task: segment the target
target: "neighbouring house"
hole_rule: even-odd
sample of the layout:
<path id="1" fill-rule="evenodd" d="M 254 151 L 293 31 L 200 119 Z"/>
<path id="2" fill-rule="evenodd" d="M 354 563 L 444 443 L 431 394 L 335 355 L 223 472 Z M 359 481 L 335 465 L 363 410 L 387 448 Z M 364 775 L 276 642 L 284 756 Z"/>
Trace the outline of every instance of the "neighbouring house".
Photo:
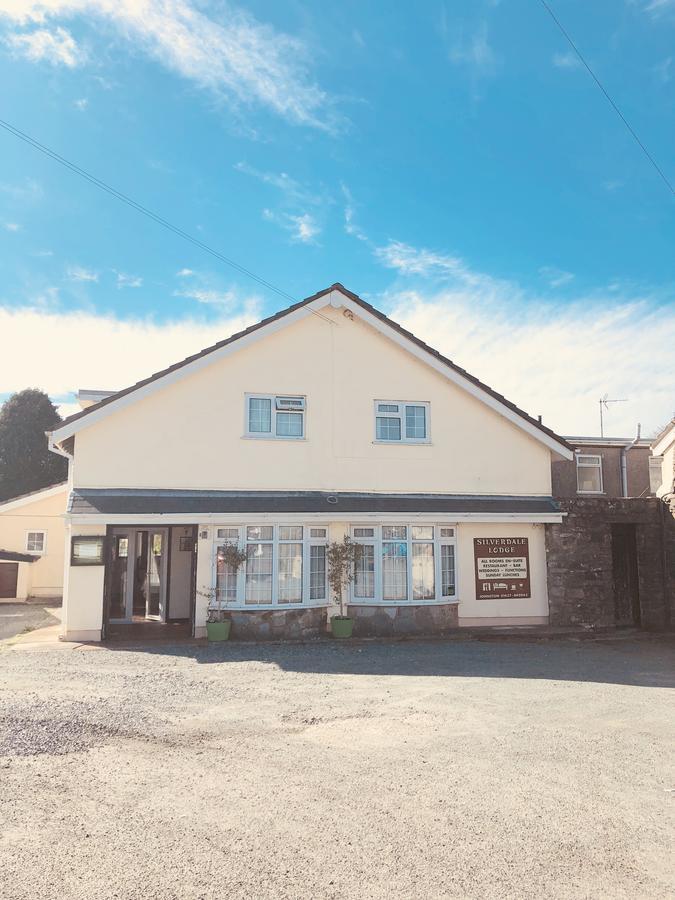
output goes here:
<path id="1" fill-rule="evenodd" d="M 32 598 L 61 598 L 63 591 L 65 540 L 65 513 L 69 487 L 65 482 L 20 496 L 0 503 L 0 598 L 15 598 L 21 600 Z"/>
<path id="2" fill-rule="evenodd" d="M 634 438 L 610 438 L 565 436 L 565 440 L 574 449 L 574 459 L 554 460 L 552 464 L 552 489 L 554 497 L 568 499 L 591 496 L 610 498 L 655 496 L 660 479 L 660 460 L 653 461 L 649 439 L 640 438 L 639 434 Z"/>
<path id="3" fill-rule="evenodd" d="M 551 491 L 551 460 L 573 458 L 573 448 L 562 438 L 338 283 L 275 315 L 69 417 L 50 435 L 50 447 L 70 459 L 70 492 L 66 517 L 69 552 L 64 571 L 64 638 L 97 640 L 143 623 L 185 622 L 196 636 L 204 636 L 209 607 L 226 600 L 236 636 L 308 636 L 322 633 L 335 609 L 327 584 L 326 543 L 348 534 L 364 548 L 348 600 L 356 634 L 440 633 L 466 625 L 542 624 L 549 621 L 545 528 L 563 521 Z M 239 570 L 229 568 L 220 549 L 229 542 L 245 548 L 249 558 Z"/>
<path id="4" fill-rule="evenodd" d="M 651 446 L 653 457 L 653 465 L 658 468 L 656 494 L 669 504 L 671 510 L 675 513 L 675 505 L 673 501 L 675 493 L 675 418 L 674 417 L 663 430 L 653 440 Z"/>

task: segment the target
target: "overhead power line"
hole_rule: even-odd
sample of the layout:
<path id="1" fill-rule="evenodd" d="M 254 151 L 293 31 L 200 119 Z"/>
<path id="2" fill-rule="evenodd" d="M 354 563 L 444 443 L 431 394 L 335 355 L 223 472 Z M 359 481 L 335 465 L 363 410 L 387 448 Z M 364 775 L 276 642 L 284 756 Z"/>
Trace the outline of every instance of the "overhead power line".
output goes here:
<path id="1" fill-rule="evenodd" d="M 666 185 L 671 194 L 675 195 L 675 188 L 625 117 L 592 69 L 546 0 L 539 0 L 552 19 L 594 81 L 623 123 L 655 170 Z"/>
<path id="2" fill-rule="evenodd" d="M 261 285 L 293 303 L 298 302 L 293 296 L 225 255 L 189 233 L 105 182 L 1 118 L 0 127 L 31 146 L 97 187 L 173 233 L 213 256 L 220 261 Z M 315 310 L 309 310 L 313 313 L 333 325 L 332 320 Z"/>

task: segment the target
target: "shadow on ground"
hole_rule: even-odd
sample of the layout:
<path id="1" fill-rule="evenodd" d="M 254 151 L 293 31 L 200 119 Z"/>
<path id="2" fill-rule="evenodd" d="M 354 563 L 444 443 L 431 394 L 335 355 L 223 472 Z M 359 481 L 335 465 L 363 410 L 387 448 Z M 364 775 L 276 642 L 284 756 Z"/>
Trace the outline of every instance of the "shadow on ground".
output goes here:
<path id="1" fill-rule="evenodd" d="M 108 644 L 109 652 L 141 652 L 155 655 L 191 658 L 199 664 L 230 664 L 250 661 L 275 666 L 287 672 L 346 675 L 438 677 L 451 678 L 500 678 L 557 680 L 655 687 L 675 687 L 675 635 L 641 635 L 632 639 L 593 641 L 563 640 L 534 642 L 508 641 L 484 643 L 479 641 L 412 641 L 397 642 L 377 641 L 340 644 L 329 640 L 294 644 L 256 643 L 130 645 Z"/>

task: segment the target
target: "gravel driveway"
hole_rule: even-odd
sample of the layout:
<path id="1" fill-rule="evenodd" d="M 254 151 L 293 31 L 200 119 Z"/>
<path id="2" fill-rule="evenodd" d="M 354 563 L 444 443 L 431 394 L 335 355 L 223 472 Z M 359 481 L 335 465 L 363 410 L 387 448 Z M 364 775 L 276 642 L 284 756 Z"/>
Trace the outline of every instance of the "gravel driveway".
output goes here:
<path id="1" fill-rule="evenodd" d="M 580 642 L 434 642 L 156 647 L 143 649 L 2 649 L 0 655 L 0 895 L 4 898 L 494 898 L 673 898 L 673 762 L 675 660 L 672 641 L 645 637 L 630 641 Z"/>

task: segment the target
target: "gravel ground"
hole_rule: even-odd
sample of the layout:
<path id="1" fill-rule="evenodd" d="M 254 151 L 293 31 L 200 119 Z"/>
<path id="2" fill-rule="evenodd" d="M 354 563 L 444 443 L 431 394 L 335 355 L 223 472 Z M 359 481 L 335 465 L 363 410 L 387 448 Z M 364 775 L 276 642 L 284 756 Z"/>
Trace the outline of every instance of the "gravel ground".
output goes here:
<path id="1" fill-rule="evenodd" d="M 43 605 L 33 603 L 0 601 L 0 641 L 10 638 L 25 631 L 29 631 L 48 625 L 56 624 L 59 620 L 58 615 L 58 609 L 54 609 L 55 604 Z"/>
<path id="2" fill-rule="evenodd" d="M 631 641 L 443 642 L 196 646 L 90 650 L 10 648 L 0 650 L 0 892 L 2 898 L 396 898 L 663 898 L 675 896 L 672 859 L 675 789 L 673 763 L 675 658 L 673 641 L 643 637 Z"/>

